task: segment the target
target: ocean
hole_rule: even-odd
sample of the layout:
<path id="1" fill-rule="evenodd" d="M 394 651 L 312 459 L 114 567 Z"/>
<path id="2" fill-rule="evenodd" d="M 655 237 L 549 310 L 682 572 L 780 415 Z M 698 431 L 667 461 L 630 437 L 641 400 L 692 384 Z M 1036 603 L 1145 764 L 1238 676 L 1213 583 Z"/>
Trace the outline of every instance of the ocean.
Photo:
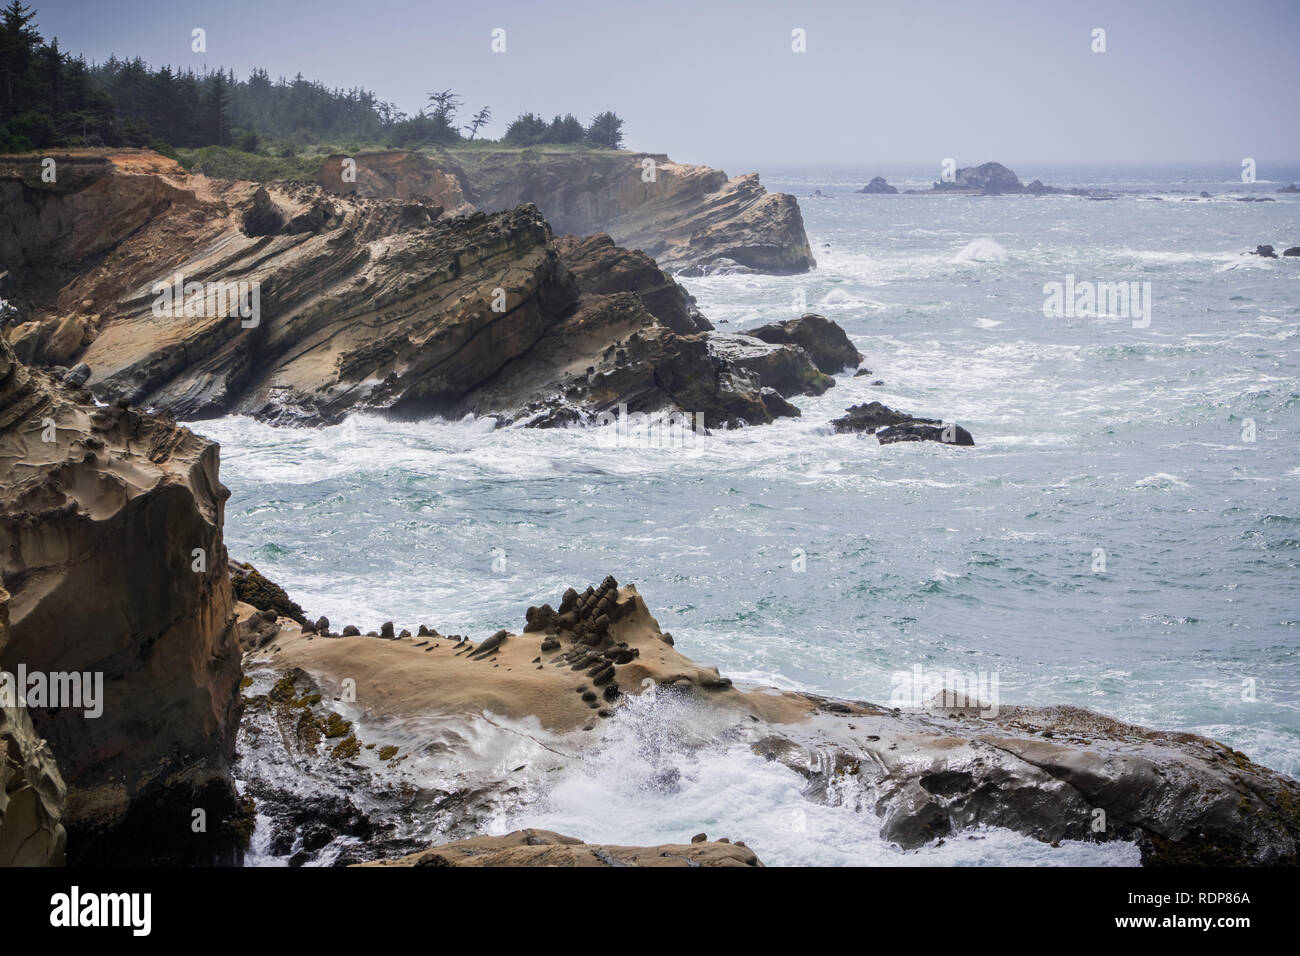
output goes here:
<path id="1" fill-rule="evenodd" d="M 840 323 L 866 358 L 867 376 L 842 375 L 824 396 L 794 399 L 802 418 L 708 435 L 684 448 L 614 447 L 591 430 L 496 429 L 486 420 L 395 422 L 359 415 L 331 428 L 288 431 L 236 417 L 192 424 L 221 443 L 229 551 L 287 588 L 309 613 L 368 630 L 387 620 L 476 636 L 522 627 L 524 610 L 609 575 L 636 586 L 680 650 L 738 680 L 887 703 L 896 675 L 921 668 L 991 674 L 1001 704 L 1074 704 L 1147 726 L 1211 735 L 1271 767 L 1300 777 L 1300 261 L 1242 255 L 1259 244 L 1300 245 L 1300 196 L 1275 192 L 1300 172 L 1260 164 L 1259 183 L 1241 184 L 1235 167 L 1021 168 L 1023 181 L 1129 190 L 1112 202 L 1060 197 L 873 196 L 853 193 L 877 173 L 901 189 L 928 186 L 938 169 L 758 168 L 768 188 L 798 195 L 818 268 L 805 276 L 716 276 L 681 280 L 719 330 L 734 331 L 814 310 Z M 769 864 L 1137 863 L 1129 844 L 1046 846 L 1004 831 L 977 831 L 907 854 L 881 842 L 870 814 L 802 800 L 803 779 L 733 743 L 688 744 L 689 706 L 646 699 L 604 725 L 604 746 L 502 810 L 493 831 L 538 825 L 602 843 L 676 843 L 699 831 L 745 840 Z M 976 445 L 878 444 L 872 436 L 836 435 L 828 423 L 850 405 L 870 401 L 968 427 Z M 1045 313 L 1046 285 L 1131 282 L 1150 292 L 1147 317 Z M 670 793 L 653 784 L 663 749 L 675 753 L 681 781 Z"/>

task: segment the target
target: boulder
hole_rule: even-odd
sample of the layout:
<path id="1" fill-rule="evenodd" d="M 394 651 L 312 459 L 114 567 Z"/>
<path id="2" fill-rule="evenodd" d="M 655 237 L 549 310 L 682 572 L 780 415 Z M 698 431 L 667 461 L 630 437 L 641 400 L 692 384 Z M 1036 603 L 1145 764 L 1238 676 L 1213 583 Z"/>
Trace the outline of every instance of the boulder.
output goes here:
<path id="1" fill-rule="evenodd" d="M 768 343 L 796 345 L 803 349 L 822 372 L 832 376 L 846 369 L 857 369 L 863 357 L 852 344 L 844 330 L 835 322 L 815 313 L 807 313 L 799 317 L 765 325 L 743 333 Z"/>
<path id="2" fill-rule="evenodd" d="M 1255 255 L 1266 258 L 1278 258 L 1273 246 L 1271 245 L 1259 245 L 1253 253 Z"/>

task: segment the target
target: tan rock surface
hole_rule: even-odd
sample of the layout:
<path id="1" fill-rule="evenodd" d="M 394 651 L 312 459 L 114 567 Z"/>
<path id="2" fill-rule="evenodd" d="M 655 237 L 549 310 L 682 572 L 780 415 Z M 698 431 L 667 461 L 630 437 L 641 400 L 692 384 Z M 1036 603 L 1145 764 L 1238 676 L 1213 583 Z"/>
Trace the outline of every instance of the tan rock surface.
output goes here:
<path id="1" fill-rule="evenodd" d="M 758 867 L 763 865 L 753 851 L 742 845 L 718 841 L 706 841 L 651 847 L 631 847 L 590 844 L 546 830 L 527 829 L 500 836 L 481 836 L 444 844 L 396 859 L 357 864 L 363 867 L 447 866 L 484 867 Z"/>

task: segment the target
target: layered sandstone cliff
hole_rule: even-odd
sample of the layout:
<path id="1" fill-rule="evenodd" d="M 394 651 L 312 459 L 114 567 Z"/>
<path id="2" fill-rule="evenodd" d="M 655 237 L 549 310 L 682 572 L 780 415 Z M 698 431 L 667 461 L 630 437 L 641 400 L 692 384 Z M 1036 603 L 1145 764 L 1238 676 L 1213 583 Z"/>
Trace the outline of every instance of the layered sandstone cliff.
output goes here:
<path id="1" fill-rule="evenodd" d="M 317 179 L 332 190 L 380 198 L 430 194 L 451 205 L 465 200 L 483 211 L 505 210 L 525 202 L 537 205 L 557 233 L 608 233 L 618 245 L 643 251 L 669 271 L 693 274 L 731 271 L 788 274 L 805 272 L 815 266 L 797 200 L 788 194 L 768 193 L 755 173 L 731 178 L 718 169 L 672 162 L 666 155 L 612 150 L 579 150 L 539 147 L 524 149 L 454 148 L 423 153 L 401 152 L 369 153 L 327 159 Z M 344 181 L 344 163 L 351 161 L 355 182 Z"/>
<path id="2" fill-rule="evenodd" d="M 354 410 L 376 410 L 404 416 L 494 414 L 507 421 L 568 424 L 622 403 L 634 411 L 676 410 L 704 416 L 706 427 L 762 423 L 792 411 L 753 370 L 731 363 L 702 336 L 707 326 L 686 293 L 643 254 L 617 248 L 603 237 L 554 243 L 548 224 L 534 206 L 453 217 L 423 198 L 380 200 L 332 195 L 309 183 L 257 184 L 189 176 L 161 156 L 143 152 L 78 155 L 52 184 L 42 181 L 37 156 L 0 159 L 0 197 L 9 231 L 0 244 L 7 293 L 18 309 L 7 318 L 14 350 L 26 362 L 67 368 L 101 400 L 122 400 L 190 419 L 240 412 L 278 423 L 329 423 Z M 800 348 L 781 346 L 797 365 L 812 361 Z"/>
<path id="3" fill-rule="evenodd" d="M 244 823 L 229 771 L 239 714 L 240 661 L 222 533 L 225 490 L 218 478 L 218 447 L 165 419 L 148 417 L 122 407 L 96 405 L 88 392 L 60 385 L 47 373 L 18 363 L 8 343 L 0 337 L 0 570 L 8 590 L 9 640 L 0 651 L 0 668 L 11 673 L 65 675 L 64 688 L 82 688 L 81 699 L 58 698 L 29 711 L 35 731 L 46 739 L 67 787 L 66 827 L 71 862 L 197 863 L 236 862 L 240 857 Z"/>

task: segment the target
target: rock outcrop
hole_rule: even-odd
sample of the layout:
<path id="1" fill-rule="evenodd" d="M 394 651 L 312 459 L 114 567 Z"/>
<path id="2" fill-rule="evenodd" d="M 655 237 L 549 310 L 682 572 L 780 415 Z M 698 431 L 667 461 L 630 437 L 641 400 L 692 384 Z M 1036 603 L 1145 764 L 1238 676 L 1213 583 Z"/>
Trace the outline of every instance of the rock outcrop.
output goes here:
<path id="1" fill-rule="evenodd" d="M 16 676 L 0 674 L 0 868 L 12 866 L 61 866 L 65 861 L 66 833 L 61 821 L 66 810 L 67 790 L 47 743 L 34 730 L 24 701 L 19 699 L 16 686 L 5 681 L 16 681 Z M 0 655 L 8 642 L 8 592 L 0 585 Z"/>
<path id="2" fill-rule="evenodd" d="M 975 167 L 966 167 L 957 169 L 953 180 L 935 182 L 932 187 L 936 191 L 974 192 L 985 195 L 1018 194 L 1027 190 L 1014 172 L 1000 163 L 989 162 Z"/>
<path id="3" fill-rule="evenodd" d="M 865 186 L 857 191 L 858 193 L 871 194 L 898 194 L 898 189 L 890 184 L 882 177 L 876 176 Z"/>
<path id="4" fill-rule="evenodd" d="M 365 863 L 358 866 L 397 867 L 423 866 L 496 867 L 762 867 L 758 857 L 742 843 L 700 840 L 684 844 L 641 847 L 594 845 L 547 830 L 526 829 L 499 836 L 481 836 L 443 844 L 396 859 Z"/>
<path id="5" fill-rule="evenodd" d="M 454 215 L 469 214 L 475 209 L 463 193 L 464 171 L 454 164 L 444 163 L 442 168 L 434 164 L 426 154 L 404 150 L 389 150 L 382 152 L 369 152 L 351 156 L 336 155 L 328 157 L 317 174 L 316 181 L 329 192 L 378 199 L 404 199 L 425 198 Z"/>
<path id="6" fill-rule="evenodd" d="M 755 174 L 729 178 L 720 170 L 671 162 L 667 156 L 614 150 L 550 150 L 538 147 L 526 149 L 443 149 L 398 161 L 385 154 L 361 154 L 356 157 L 358 185 L 366 181 L 362 194 L 385 197 L 401 195 L 378 185 L 392 165 L 424 165 L 428 187 L 408 178 L 408 192 L 436 194 L 448 175 L 455 177 L 464 196 L 478 209 L 498 212 L 527 202 L 537 205 L 558 234 L 608 233 L 619 246 L 644 251 L 667 270 L 687 274 L 739 271 L 785 274 L 805 272 L 815 266 L 797 200 L 791 195 L 767 193 Z M 321 179 L 335 187 L 337 159 L 331 159 Z"/>
<path id="7" fill-rule="evenodd" d="M 968 430 L 954 423 L 945 424 L 942 420 L 917 417 L 891 409 L 876 400 L 848 408 L 845 415 L 830 422 L 837 433 L 852 432 L 874 434 L 881 444 L 917 441 L 933 441 L 961 446 L 972 446 L 974 442 Z"/>
<path id="8" fill-rule="evenodd" d="M 11 217 L 12 233 L 0 246 L 20 310 L 9 334 L 18 354 L 33 363 L 68 367 L 103 401 L 122 400 L 192 420 L 237 412 L 280 424 L 329 424 L 358 409 L 404 416 L 481 414 L 538 424 L 572 424 L 622 404 L 634 411 L 674 410 L 703 416 L 707 427 L 763 423 L 789 411 L 764 398 L 765 385 L 744 368 L 727 364 L 698 331 L 708 327 L 688 295 L 644 254 L 620 249 L 602 236 L 552 242 L 551 229 L 534 206 L 450 218 L 425 199 L 379 200 L 329 194 L 307 183 L 257 184 L 192 177 L 151 153 L 82 156 L 55 184 L 41 184 L 37 158 L 0 160 L 0 198 Z"/>
<path id="9" fill-rule="evenodd" d="M 29 711 L 35 731 L 47 740 L 69 793 L 64 817 L 71 863 L 233 863 L 239 860 L 246 831 L 229 771 L 239 716 L 241 666 L 222 536 L 223 510 L 228 493 L 218 479 L 218 447 L 165 419 L 149 417 L 123 407 L 95 405 L 89 393 L 59 384 L 48 373 L 19 364 L 7 342 L 0 338 L 0 571 L 9 590 L 9 641 L 0 654 L 0 669 L 44 676 L 52 695 L 57 682 L 66 695 Z M 204 811 L 205 833 L 194 830 L 198 810 Z"/>
<path id="10" fill-rule="evenodd" d="M 837 374 L 847 369 L 857 369 L 863 357 L 852 344 L 844 330 L 834 322 L 814 313 L 806 313 L 800 317 L 762 326 L 743 333 L 769 343 L 794 345 L 801 348 L 812 358 L 818 369 L 827 374 Z"/>
<path id="11" fill-rule="evenodd" d="M 598 295 L 626 292 L 636 293 L 647 311 L 671 330 L 683 334 L 712 330 L 713 326 L 700 312 L 694 299 L 683 287 L 668 275 L 645 253 L 616 246 L 610 236 L 599 233 L 586 237 L 560 236 L 554 240 L 561 259 L 575 277 L 583 292 Z"/>
<path id="12" fill-rule="evenodd" d="M 284 720 L 318 728 L 305 749 L 346 776 L 346 792 L 356 796 L 370 773 L 386 793 L 398 747 L 376 760 L 352 723 L 324 713 L 345 677 L 355 681 L 358 720 L 367 728 L 406 727 L 421 718 L 420 747 L 455 767 L 461 791 L 427 797 L 449 830 L 475 829 L 492 817 L 492 792 L 511 800 L 523 770 L 506 757 L 514 740 L 530 741 L 538 775 L 557 769 L 597 738 L 586 735 L 614 719 L 633 697 L 651 692 L 689 703 L 691 733 L 747 742 L 752 751 L 806 778 L 805 798 L 856 808 L 864 825 L 901 848 L 912 848 L 979 826 L 1004 827 L 1050 844 L 1062 840 L 1135 841 L 1148 865 L 1295 865 L 1300 842 L 1300 784 L 1207 737 L 1149 730 L 1074 707 L 1031 708 L 976 701 L 957 690 L 893 707 L 734 684 L 715 670 L 692 663 L 660 628 L 636 590 L 608 578 L 597 586 L 566 592 L 557 606 L 530 607 L 520 633 L 499 632 L 481 642 L 444 636 L 421 625 L 421 637 L 393 640 L 322 637 L 300 632 L 290 622 L 272 645 L 249 657 L 250 674 L 260 681 L 276 680 Z M 404 855 L 399 864 L 484 863 L 491 859 L 522 864 L 589 860 L 588 850 L 550 834 L 532 844 L 525 830 L 503 838 L 476 838 L 444 848 L 361 852 L 361 859 Z M 273 815 L 287 797 L 275 791 L 276 778 L 245 769 L 262 808 Z M 283 840 L 286 854 L 305 845 L 302 825 Z M 367 826 L 340 812 L 338 835 Z M 330 756 L 351 739 L 341 763 Z M 262 740 L 283 740 L 287 734 L 263 734 Z M 310 838 L 318 848 L 328 833 Z"/>

